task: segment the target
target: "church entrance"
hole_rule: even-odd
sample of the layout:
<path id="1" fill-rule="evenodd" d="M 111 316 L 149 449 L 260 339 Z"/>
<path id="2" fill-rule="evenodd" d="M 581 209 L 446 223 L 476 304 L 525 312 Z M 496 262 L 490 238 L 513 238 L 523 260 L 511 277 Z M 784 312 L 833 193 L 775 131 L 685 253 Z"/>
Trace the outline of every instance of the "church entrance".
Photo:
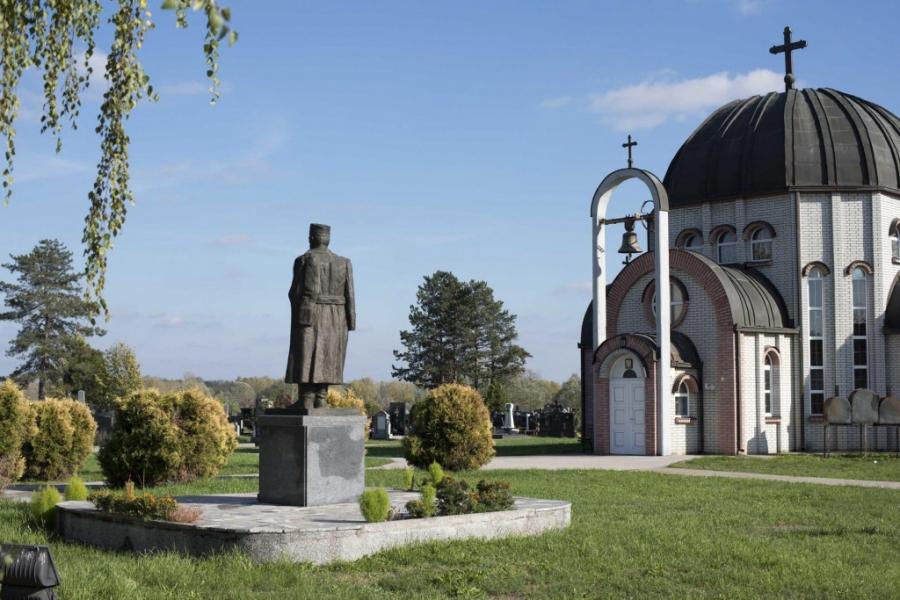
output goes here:
<path id="1" fill-rule="evenodd" d="M 629 356 L 622 356 L 613 367 L 610 379 L 610 454 L 621 454 L 642 455 L 646 453 L 645 444 L 645 379 L 641 368 L 635 364 L 636 360 Z"/>

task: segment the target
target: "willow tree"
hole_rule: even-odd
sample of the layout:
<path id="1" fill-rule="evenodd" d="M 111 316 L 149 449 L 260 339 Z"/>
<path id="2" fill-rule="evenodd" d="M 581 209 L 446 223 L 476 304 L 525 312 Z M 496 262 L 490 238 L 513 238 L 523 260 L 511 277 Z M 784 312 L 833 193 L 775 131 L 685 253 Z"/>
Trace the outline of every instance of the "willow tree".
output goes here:
<path id="1" fill-rule="evenodd" d="M 25 70 L 32 67 L 40 72 L 43 82 L 43 111 L 40 130 L 56 137 L 56 152 L 61 151 L 63 126 L 67 121 L 74 130 L 81 106 L 81 95 L 89 86 L 92 70 L 90 62 L 96 51 L 95 37 L 104 17 L 112 31 L 112 41 L 107 56 L 104 75 L 109 87 L 103 94 L 95 129 L 100 138 L 101 152 L 94 184 L 88 193 L 89 207 L 83 234 L 88 297 L 106 311 L 103 295 L 108 252 L 124 224 L 128 206 L 134 202 L 129 173 L 129 139 L 125 124 L 132 110 L 144 99 L 158 99 L 147 74 L 142 67 L 138 55 L 148 31 L 154 28 L 153 16 L 146 0 L 0 0 L 0 133 L 6 140 L 2 185 L 7 203 L 12 194 L 16 123 L 19 107 L 18 85 Z M 188 10 L 204 13 L 206 20 L 206 32 L 203 45 L 212 103 L 218 98 L 219 80 L 217 76 L 220 41 L 235 43 L 238 34 L 229 27 L 230 11 L 213 0 L 162 0 L 161 9 L 174 11 L 176 27 L 186 27 Z"/>

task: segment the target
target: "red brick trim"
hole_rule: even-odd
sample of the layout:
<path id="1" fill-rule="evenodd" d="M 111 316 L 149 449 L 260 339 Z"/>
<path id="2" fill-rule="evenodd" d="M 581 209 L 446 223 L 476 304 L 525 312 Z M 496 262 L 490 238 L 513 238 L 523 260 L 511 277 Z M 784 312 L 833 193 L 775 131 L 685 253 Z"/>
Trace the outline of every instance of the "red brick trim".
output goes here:
<path id="1" fill-rule="evenodd" d="M 683 273 L 693 279 L 702 287 L 712 303 L 714 311 L 710 318 L 716 340 L 716 352 L 719 362 L 717 390 L 717 423 L 711 424 L 707 431 L 716 431 L 719 445 L 705 444 L 706 451 L 714 453 L 738 454 L 737 415 L 736 347 L 734 333 L 734 320 L 726 291 L 716 272 L 702 259 L 692 252 L 678 249 L 670 249 L 670 268 L 672 276 L 677 272 Z M 642 277 L 654 273 L 654 252 L 646 252 L 623 268 L 613 282 L 607 296 L 607 342 L 624 336 L 617 335 L 620 308 L 628 292 Z M 606 429 L 608 438 L 608 380 L 605 395 L 607 418 Z M 598 395 L 594 411 L 599 411 L 603 405 Z M 594 359 L 595 374 L 598 367 L 599 347 Z M 597 421 L 595 436 L 602 427 Z M 655 418 L 655 385 L 653 412 Z M 609 448 L 607 439 L 606 453 Z"/>

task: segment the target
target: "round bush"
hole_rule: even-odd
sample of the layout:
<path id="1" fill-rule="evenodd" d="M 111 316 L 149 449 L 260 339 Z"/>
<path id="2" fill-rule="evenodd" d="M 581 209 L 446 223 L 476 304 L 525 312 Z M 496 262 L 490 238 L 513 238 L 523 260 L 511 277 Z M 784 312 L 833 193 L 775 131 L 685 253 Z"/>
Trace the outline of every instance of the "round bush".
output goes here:
<path id="1" fill-rule="evenodd" d="M 333 388 L 329 388 L 327 395 L 327 404 L 333 408 L 347 408 L 356 410 L 363 416 L 367 416 L 367 411 L 364 400 L 357 396 L 350 388 L 346 388 L 342 393 Z M 368 440 L 370 419 L 367 418 L 364 424 L 364 436 Z"/>
<path id="2" fill-rule="evenodd" d="M 374 523 L 386 521 L 390 516 L 391 507 L 389 495 L 384 488 L 377 488 L 364 491 L 359 500 L 360 509 L 366 521 Z"/>
<path id="3" fill-rule="evenodd" d="M 130 480 L 142 487 L 150 486 L 169 481 L 185 481 L 215 476 L 225 464 L 237 445 L 236 433 L 229 423 L 221 404 L 199 389 L 162 394 L 155 390 L 141 390 L 117 402 L 115 424 L 109 441 L 100 451 L 99 462 L 109 485 L 120 486 Z"/>
<path id="4" fill-rule="evenodd" d="M 404 438 L 404 449 L 407 462 L 426 470 L 434 461 L 452 471 L 477 469 L 489 461 L 495 454 L 489 414 L 480 394 L 474 389 L 467 386 L 455 384 L 445 384 L 431 391 L 428 396 L 414 406 L 411 415 L 415 433 Z"/>
<path id="5" fill-rule="evenodd" d="M 25 463 L 22 453 L 22 447 L 34 434 L 34 418 L 30 404 L 20 389 L 10 379 L 0 383 L 0 492 L 7 485 L 21 477 L 24 471 Z"/>
<path id="6" fill-rule="evenodd" d="M 211 477 L 217 474 L 226 463 L 237 446 L 237 440 L 235 430 L 229 423 L 223 407 L 218 401 L 194 387 L 165 397 L 170 402 L 175 424 L 178 430 L 177 438 L 181 460 L 176 476 L 176 480 L 185 481 Z"/>
<path id="7" fill-rule="evenodd" d="M 140 390 L 128 397 L 116 401 L 114 426 L 109 440 L 101 449 L 97 457 L 107 482 L 112 486 L 121 487 L 127 481 L 133 481 L 142 486 L 151 486 L 174 478 L 181 461 L 177 446 L 178 431 L 169 412 L 164 407 L 160 394 L 155 390 Z"/>
<path id="8" fill-rule="evenodd" d="M 25 475 L 30 479 L 52 481 L 68 478 L 80 468 L 91 453 L 96 432 L 96 424 L 88 408 L 79 402 L 69 399 L 49 399 L 33 403 L 35 432 L 31 439 L 22 446 L 25 459 Z"/>

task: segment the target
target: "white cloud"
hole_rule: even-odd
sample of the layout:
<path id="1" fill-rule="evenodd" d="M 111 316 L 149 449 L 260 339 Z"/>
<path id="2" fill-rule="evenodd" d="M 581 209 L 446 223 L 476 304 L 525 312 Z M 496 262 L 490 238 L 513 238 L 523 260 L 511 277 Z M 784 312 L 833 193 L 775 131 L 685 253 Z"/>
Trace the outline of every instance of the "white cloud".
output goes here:
<path id="1" fill-rule="evenodd" d="M 641 83 L 590 95 L 590 109 L 600 114 L 605 122 L 618 129 L 627 130 L 654 128 L 672 118 L 679 119 L 714 108 L 733 100 L 778 90 L 783 84 L 782 76 L 768 69 L 758 69 L 745 74 L 737 74 L 733 76 L 726 72 L 716 73 L 705 77 L 675 81 L 668 77 L 649 79 Z"/>
<path id="2" fill-rule="evenodd" d="M 545 99 L 539 103 L 539 107 L 546 109 L 556 109 L 561 108 L 567 105 L 571 102 L 572 98 L 569 96 L 564 96 L 560 97 L 552 98 Z"/>
<path id="3" fill-rule="evenodd" d="M 109 83 L 105 78 L 106 66 L 108 55 L 95 49 L 88 61 L 88 63 L 92 71 L 88 80 L 89 85 L 86 96 L 98 100 L 109 87 Z M 87 73 L 84 64 L 85 52 L 79 52 L 74 57 L 78 74 L 84 77 Z"/>
<path id="4" fill-rule="evenodd" d="M 20 183 L 50 180 L 83 173 L 89 170 L 90 166 L 86 163 L 66 159 L 56 156 L 34 160 L 27 159 L 18 164 L 14 165 L 14 177 L 16 182 Z"/>
<path id="5" fill-rule="evenodd" d="M 772 0 L 737 0 L 736 7 L 740 14 L 749 16 L 759 14 L 769 6 L 772 4 Z"/>
<path id="6" fill-rule="evenodd" d="M 241 233 L 239 234 L 234 234 L 226 235 L 211 241 L 210 244 L 217 246 L 229 246 L 236 245 L 248 242 L 253 238 L 247 234 Z"/>
<path id="7" fill-rule="evenodd" d="M 177 316 L 166 316 L 157 321 L 157 326 L 164 328 L 179 328 L 184 326 L 188 323 L 181 317 Z"/>
<path id="8" fill-rule="evenodd" d="M 210 94 L 209 90 L 210 84 L 198 81 L 188 81 L 171 84 L 163 85 L 160 89 L 161 96 L 193 96 L 197 95 Z"/>
<path id="9" fill-rule="evenodd" d="M 574 295 L 581 296 L 585 294 L 592 294 L 593 288 L 590 280 L 582 280 L 584 281 L 571 282 L 558 287 L 553 290 L 553 295 L 558 296 L 563 296 Z"/>

